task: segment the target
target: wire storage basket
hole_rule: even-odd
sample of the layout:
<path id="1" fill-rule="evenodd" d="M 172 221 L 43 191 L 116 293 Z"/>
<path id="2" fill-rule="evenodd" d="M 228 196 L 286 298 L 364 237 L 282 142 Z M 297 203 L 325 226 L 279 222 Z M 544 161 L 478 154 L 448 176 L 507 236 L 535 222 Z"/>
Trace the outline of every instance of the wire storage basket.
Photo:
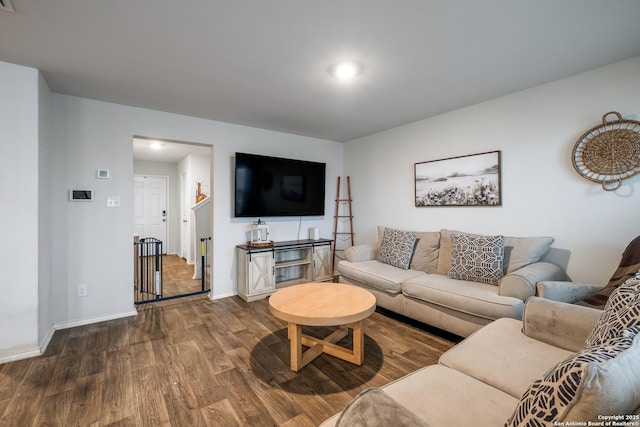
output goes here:
<path id="1" fill-rule="evenodd" d="M 640 173 L 640 122 L 632 120 L 623 119 L 620 113 L 612 111 L 605 114 L 602 119 L 602 124 L 591 128 L 578 139 L 574 146 L 572 156 L 573 166 L 580 175 L 594 182 L 600 183 L 605 191 L 614 191 L 622 185 L 622 181 Z M 618 119 L 607 119 L 614 114 Z"/>

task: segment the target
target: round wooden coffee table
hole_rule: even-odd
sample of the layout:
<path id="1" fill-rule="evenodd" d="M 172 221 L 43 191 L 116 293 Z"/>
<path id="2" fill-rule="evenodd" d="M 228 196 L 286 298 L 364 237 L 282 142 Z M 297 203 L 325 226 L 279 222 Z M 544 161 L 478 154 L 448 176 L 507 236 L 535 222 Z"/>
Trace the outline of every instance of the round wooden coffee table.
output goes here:
<path id="1" fill-rule="evenodd" d="M 278 290 L 269 299 L 269 309 L 274 316 L 288 322 L 288 333 L 291 351 L 291 369 L 297 372 L 321 354 L 325 353 L 361 366 L 364 361 L 364 330 L 362 321 L 375 311 L 376 305 L 375 297 L 371 292 L 353 285 L 326 282 L 324 283 L 308 283 L 289 287 Z M 302 334 L 302 326 L 338 326 L 338 329 L 323 339 Z M 353 332 L 353 348 L 349 349 L 335 344 L 347 335 L 349 327 Z M 310 348 L 303 352 L 302 345 Z"/>

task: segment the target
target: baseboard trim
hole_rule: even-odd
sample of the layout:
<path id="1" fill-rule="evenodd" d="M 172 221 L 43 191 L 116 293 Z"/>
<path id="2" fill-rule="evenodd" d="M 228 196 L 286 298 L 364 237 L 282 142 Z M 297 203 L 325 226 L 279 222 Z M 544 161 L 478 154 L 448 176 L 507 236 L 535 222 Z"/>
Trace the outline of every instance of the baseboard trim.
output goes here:
<path id="1" fill-rule="evenodd" d="M 75 320 L 55 323 L 53 326 L 55 330 L 65 329 L 97 323 L 105 321 L 113 320 L 126 317 L 136 316 L 139 313 L 134 309 L 133 311 L 120 313 L 104 316 L 92 318 Z"/>
<path id="2" fill-rule="evenodd" d="M 210 298 L 213 300 L 215 300 L 229 297 L 238 295 L 234 292 L 228 292 L 230 293 L 219 294 L 215 294 L 217 295 L 210 294 Z"/>
<path id="3" fill-rule="evenodd" d="M 42 354 L 39 348 L 33 350 L 16 353 L 3 356 L 0 357 L 0 364 L 17 361 L 30 358 L 41 356 Z"/>
<path id="4" fill-rule="evenodd" d="M 40 353 L 43 354 L 45 353 L 47 348 L 50 343 L 50 342 L 53 337 L 55 332 L 55 329 L 52 324 L 51 326 L 45 335 L 40 343 Z"/>
<path id="5" fill-rule="evenodd" d="M 52 325 L 41 341 L 38 346 L 32 349 L 11 354 L 8 354 L 0 356 L 0 365 L 5 363 L 17 361 L 30 358 L 42 356 L 45 352 L 54 334 L 55 330 Z"/>

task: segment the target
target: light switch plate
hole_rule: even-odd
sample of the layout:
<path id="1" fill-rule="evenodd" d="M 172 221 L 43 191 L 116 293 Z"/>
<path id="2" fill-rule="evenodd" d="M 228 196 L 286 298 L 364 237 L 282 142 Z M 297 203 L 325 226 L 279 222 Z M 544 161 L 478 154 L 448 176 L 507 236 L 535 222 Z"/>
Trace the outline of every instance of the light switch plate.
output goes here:
<path id="1" fill-rule="evenodd" d="M 108 196 L 107 199 L 107 208 L 119 208 L 120 206 L 120 197 L 118 196 Z"/>

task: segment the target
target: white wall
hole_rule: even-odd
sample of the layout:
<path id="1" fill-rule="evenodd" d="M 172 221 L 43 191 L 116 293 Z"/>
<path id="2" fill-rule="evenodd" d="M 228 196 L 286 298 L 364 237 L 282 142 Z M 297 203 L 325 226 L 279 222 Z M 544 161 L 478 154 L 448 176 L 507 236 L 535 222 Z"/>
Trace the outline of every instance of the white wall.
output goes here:
<path id="1" fill-rule="evenodd" d="M 168 197 L 167 204 L 168 230 L 167 234 L 168 238 L 168 245 L 166 248 L 167 254 L 174 254 L 178 253 L 180 233 L 180 208 L 179 203 L 180 199 L 179 188 L 179 179 L 177 171 L 177 163 L 145 161 L 136 160 L 134 163 L 134 173 L 144 175 L 168 176 Z"/>
<path id="2" fill-rule="evenodd" d="M 606 283 L 617 266 L 623 249 L 640 231 L 638 212 L 640 205 L 640 175 L 626 181 L 617 192 L 604 192 L 600 186 L 579 176 L 572 166 L 571 153 L 576 140 L 586 131 L 601 122 L 604 113 L 617 110 L 627 119 L 640 120 L 640 57 L 585 73 L 345 143 L 345 175 L 351 175 L 356 243 L 374 242 L 376 225 L 419 230 L 457 229 L 471 232 L 517 236 L 551 235 L 555 238 L 554 247 L 569 251 L 568 274 L 573 280 Z M 414 207 L 414 163 L 494 150 L 502 150 L 502 189 L 503 203 L 501 207 Z"/>
<path id="3" fill-rule="evenodd" d="M 39 174 L 39 72 L 34 69 L 0 62 L 0 158 L 0 194 L 3 200 L 0 214 L 0 293 L 0 362 L 39 354 L 38 311 L 39 229 L 38 204 Z"/>
<path id="4" fill-rule="evenodd" d="M 188 230 L 186 237 L 189 243 L 186 244 L 186 254 L 185 258 L 188 264 L 194 264 L 197 262 L 196 255 L 194 248 L 194 239 L 195 239 L 192 207 L 196 204 L 197 182 L 201 182 L 201 192 L 211 197 L 211 160 L 210 156 L 205 156 L 189 154 L 180 160 L 178 164 L 178 174 L 180 178 L 184 174 L 186 182 L 185 188 L 186 192 L 185 206 L 181 206 L 181 217 L 187 220 L 186 230 Z"/>
<path id="5" fill-rule="evenodd" d="M 209 196 L 211 195 L 210 176 L 210 160 L 209 156 L 193 155 L 189 155 L 190 159 L 191 176 L 192 182 L 189 183 L 191 205 L 192 206 L 196 203 L 197 183 L 201 182 L 201 192 Z"/>
<path id="6" fill-rule="evenodd" d="M 51 93 L 45 80 L 39 74 L 39 132 L 38 137 L 39 141 L 38 154 L 38 213 L 39 217 L 38 225 L 38 340 L 42 352 L 44 351 L 53 335 L 51 309 L 52 267 L 52 258 L 54 249 L 53 232 L 52 189 L 51 127 Z"/>
<path id="7" fill-rule="evenodd" d="M 326 215 L 322 217 L 298 218 L 269 220 L 274 240 L 295 240 L 300 224 L 305 239 L 307 227 L 319 227 L 324 238 L 330 236 L 332 229 L 333 184 L 343 168 L 342 157 L 343 145 L 335 142 L 264 130 L 57 94 L 53 94 L 54 191 L 54 238 L 56 247 L 52 296 L 54 322 L 61 327 L 132 314 L 133 306 L 131 239 L 133 231 L 132 186 L 133 164 L 132 135 L 213 145 L 214 170 L 213 183 L 214 210 L 213 227 L 214 232 L 213 289 L 214 297 L 233 295 L 236 291 L 236 266 L 234 256 L 234 245 L 243 243 L 245 233 L 253 219 L 234 219 L 231 214 L 231 196 L 232 156 L 238 151 L 323 162 L 327 163 Z M 87 186 L 95 189 L 96 201 L 87 203 L 68 203 L 66 193 L 71 186 Z M 106 196 L 121 196 L 121 208 L 106 209 Z M 111 180 L 96 180 L 94 171 L 99 168 L 111 169 Z M 88 296 L 77 297 L 77 284 L 88 284 Z"/>

